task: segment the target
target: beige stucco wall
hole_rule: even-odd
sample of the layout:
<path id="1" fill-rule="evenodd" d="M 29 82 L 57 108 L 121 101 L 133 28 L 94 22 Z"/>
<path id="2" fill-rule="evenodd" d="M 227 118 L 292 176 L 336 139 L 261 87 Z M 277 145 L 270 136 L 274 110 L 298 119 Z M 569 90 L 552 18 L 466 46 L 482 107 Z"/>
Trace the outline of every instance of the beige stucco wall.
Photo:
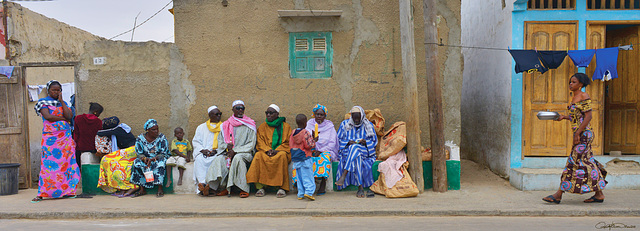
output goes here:
<path id="1" fill-rule="evenodd" d="M 229 1 L 229 6 L 225 7 L 218 1 L 176 0 L 174 4 L 175 18 L 175 42 L 184 57 L 183 61 L 190 74 L 188 78 L 195 86 L 194 94 L 190 98 L 194 104 L 186 114 L 190 128 L 187 132 L 191 138 L 196 126 L 206 120 L 206 108 L 213 104 L 221 106 L 225 118 L 231 114 L 231 101 L 238 99 L 245 100 L 247 108 L 246 113 L 260 124 L 265 120 L 263 112 L 271 102 L 277 104 L 282 108 L 281 116 L 286 116 L 291 123 L 297 113 L 311 114 L 311 109 L 317 102 L 326 105 L 329 111 L 328 118 L 338 125 L 347 111 L 354 105 L 360 105 L 367 109 L 380 108 L 389 126 L 396 121 L 405 120 L 399 28 L 398 1 L 381 0 L 332 0 L 320 1 L 286 0 L 271 1 L 249 0 Z M 329 79 L 290 79 L 288 70 L 289 32 L 331 31 L 333 38 L 333 76 Z M 460 144 L 460 100 L 462 80 L 462 57 L 460 49 L 440 47 L 439 60 L 442 75 L 443 102 L 445 122 L 445 139 Z M 422 140 L 423 146 L 429 146 L 428 106 L 427 102 L 424 39 L 421 1 L 416 1 L 414 6 L 416 52 L 420 98 Z M 439 1 L 438 10 L 438 36 L 446 44 L 460 44 L 460 1 Z M 343 10 L 342 17 L 322 18 L 279 18 L 277 10 L 306 9 Z"/>
<path id="2" fill-rule="evenodd" d="M 85 31 L 34 12 L 15 3 L 8 2 L 8 16 L 7 20 L 8 42 L 12 65 L 16 65 L 23 62 L 46 62 L 77 61 L 79 56 L 83 51 L 83 45 L 85 41 L 105 39 Z"/>
<path id="3" fill-rule="evenodd" d="M 181 86 L 191 84 L 181 78 L 186 77 L 185 70 L 180 63 L 180 57 L 174 44 L 150 42 L 145 43 L 114 41 L 94 41 L 85 43 L 85 52 L 80 58 L 80 65 L 77 94 L 78 98 L 77 104 L 79 113 L 87 113 L 90 101 L 100 103 L 104 108 L 101 118 L 113 116 L 118 116 L 121 122 L 128 124 L 136 136 L 143 132 L 143 126 L 147 119 L 153 118 L 159 122 L 160 131 L 170 139 L 173 135 L 173 128 L 180 126 L 186 127 L 187 116 L 183 115 L 188 111 L 189 104 L 187 97 L 190 93 L 183 90 Z M 106 65 L 93 65 L 93 57 L 106 57 Z"/>

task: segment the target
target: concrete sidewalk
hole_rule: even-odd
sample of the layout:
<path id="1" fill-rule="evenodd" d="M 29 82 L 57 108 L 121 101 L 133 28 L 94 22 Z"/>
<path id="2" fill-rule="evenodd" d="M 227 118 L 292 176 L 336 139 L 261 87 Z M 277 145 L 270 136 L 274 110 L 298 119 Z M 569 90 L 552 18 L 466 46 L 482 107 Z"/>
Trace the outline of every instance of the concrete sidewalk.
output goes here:
<path id="1" fill-rule="evenodd" d="M 581 201 L 592 195 L 565 194 L 560 205 L 543 202 L 541 198 L 552 193 L 548 191 L 520 191 L 510 186 L 509 182 L 470 161 L 462 161 L 462 190 L 437 193 L 429 190 L 415 198 L 388 199 L 379 195 L 374 198 L 365 199 L 355 198 L 355 192 L 331 192 L 325 195 L 316 197 L 317 201 L 299 200 L 291 192 L 287 197 L 280 199 L 271 194 L 261 198 L 253 196 L 243 199 L 235 195 L 231 197 L 202 197 L 195 195 L 166 195 L 162 198 L 156 198 L 154 194 L 136 198 L 118 198 L 111 196 L 97 196 L 91 199 L 68 199 L 46 200 L 34 204 L 29 202 L 37 193 L 36 189 L 22 190 L 16 195 L 0 196 L 0 219 L 69 219 L 152 218 L 213 217 L 256 216 L 262 217 L 283 216 L 403 216 L 410 215 L 433 216 L 640 216 L 640 190 L 605 190 L 606 201 L 601 204 L 586 204 Z"/>

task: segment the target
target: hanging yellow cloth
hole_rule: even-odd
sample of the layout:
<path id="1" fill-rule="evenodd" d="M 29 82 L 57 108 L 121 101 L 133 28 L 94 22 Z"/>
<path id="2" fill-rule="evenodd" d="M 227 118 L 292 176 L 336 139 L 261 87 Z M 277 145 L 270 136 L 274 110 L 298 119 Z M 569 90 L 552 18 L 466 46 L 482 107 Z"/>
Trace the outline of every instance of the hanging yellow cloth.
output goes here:
<path id="1" fill-rule="evenodd" d="M 210 132 L 214 133 L 214 138 L 213 143 L 212 150 L 216 150 L 218 147 L 218 136 L 221 130 L 221 126 L 222 122 L 220 121 L 217 123 L 213 124 L 216 127 L 212 126 L 212 124 L 210 120 L 209 120 L 205 123 L 207 123 L 207 126 Z"/>

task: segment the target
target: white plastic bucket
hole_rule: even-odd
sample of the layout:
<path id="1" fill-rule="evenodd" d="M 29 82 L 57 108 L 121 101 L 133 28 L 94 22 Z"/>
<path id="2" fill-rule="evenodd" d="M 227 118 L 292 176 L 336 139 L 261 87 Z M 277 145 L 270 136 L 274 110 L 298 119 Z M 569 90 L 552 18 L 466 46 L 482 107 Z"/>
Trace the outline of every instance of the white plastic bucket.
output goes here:
<path id="1" fill-rule="evenodd" d="M 148 170 L 144 172 L 144 177 L 145 175 L 146 182 L 153 182 L 154 180 L 153 171 L 149 170 Z"/>

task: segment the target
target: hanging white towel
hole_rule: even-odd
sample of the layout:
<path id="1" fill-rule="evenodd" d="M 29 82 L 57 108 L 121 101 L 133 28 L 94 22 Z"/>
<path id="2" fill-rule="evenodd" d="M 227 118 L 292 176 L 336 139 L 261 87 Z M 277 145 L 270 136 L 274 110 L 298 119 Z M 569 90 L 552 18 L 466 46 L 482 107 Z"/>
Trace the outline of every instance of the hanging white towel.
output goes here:
<path id="1" fill-rule="evenodd" d="M 68 103 L 72 102 L 71 101 L 71 96 L 75 94 L 75 83 L 73 82 L 69 83 L 62 83 L 62 92 L 63 100 Z M 69 106 L 71 106 L 70 104 Z"/>
<path id="2" fill-rule="evenodd" d="M 28 92 L 30 100 L 30 102 L 34 102 L 38 100 L 39 98 L 39 94 L 41 91 L 38 86 L 39 85 L 28 85 Z"/>

